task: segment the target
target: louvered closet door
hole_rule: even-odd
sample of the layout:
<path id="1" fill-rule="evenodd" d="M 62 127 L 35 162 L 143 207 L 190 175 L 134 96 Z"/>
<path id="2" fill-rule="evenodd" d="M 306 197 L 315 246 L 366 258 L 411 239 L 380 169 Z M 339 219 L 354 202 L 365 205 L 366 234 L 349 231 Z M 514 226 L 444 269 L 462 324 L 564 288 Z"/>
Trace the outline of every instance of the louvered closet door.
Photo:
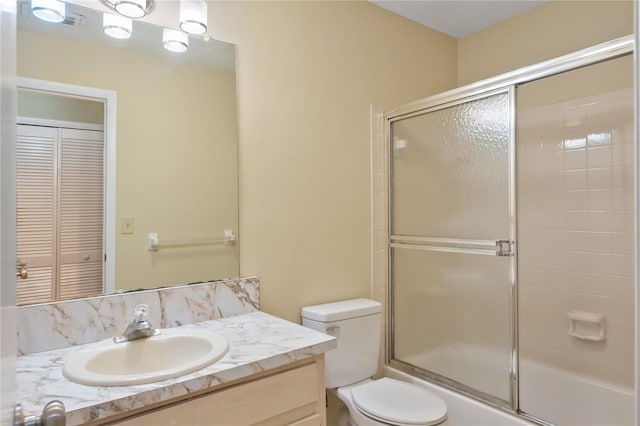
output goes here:
<path id="1" fill-rule="evenodd" d="M 54 299 L 54 285 L 56 273 L 56 242 L 55 238 L 56 218 L 56 170 L 57 148 L 57 129 L 48 127 L 18 126 L 16 163 L 17 169 L 17 258 L 27 263 L 29 278 L 17 281 L 17 305 L 48 302 Z"/>
<path id="2" fill-rule="evenodd" d="M 60 179 L 59 204 L 59 299 L 68 299 L 102 294 L 103 260 L 103 193 L 104 181 L 103 132 L 71 129 L 60 129 Z"/>
<path id="3" fill-rule="evenodd" d="M 17 281 L 17 301 L 19 305 L 90 296 L 101 294 L 103 278 L 103 207 L 104 161 L 103 132 L 33 126 L 18 126 L 17 184 L 18 200 L 17 224 L 18 258 L 26 262 L 30 278 Z"/>

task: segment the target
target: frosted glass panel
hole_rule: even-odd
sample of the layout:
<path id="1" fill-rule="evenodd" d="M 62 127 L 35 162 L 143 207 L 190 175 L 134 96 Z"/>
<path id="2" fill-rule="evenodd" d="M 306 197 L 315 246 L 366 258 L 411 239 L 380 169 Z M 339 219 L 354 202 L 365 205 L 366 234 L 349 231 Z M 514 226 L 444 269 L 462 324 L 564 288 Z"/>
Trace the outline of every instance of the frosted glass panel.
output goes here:
<path id="1" fill-rule="evenodd" d="M 392 179 L 393 213 L 392 234 L 455 238 L 492 239 L 506 238 L 509 232 L 508 186 L 509 98 L 506 92 L 477 100 L 393 122 L 391 126 L 392 142 Z"/>
<path id="2" fill-rule="evenodd" d="M 510 327 L 509 263 L 511 258 L 481 255 L 449 253 L 397 248 L 392 250 L 393 258 L 392 264 L 394 289 L 393 305 L 394 313 L 394 358 L 456 381 L 464 385 L 509 402 L 510 344 Z"/>

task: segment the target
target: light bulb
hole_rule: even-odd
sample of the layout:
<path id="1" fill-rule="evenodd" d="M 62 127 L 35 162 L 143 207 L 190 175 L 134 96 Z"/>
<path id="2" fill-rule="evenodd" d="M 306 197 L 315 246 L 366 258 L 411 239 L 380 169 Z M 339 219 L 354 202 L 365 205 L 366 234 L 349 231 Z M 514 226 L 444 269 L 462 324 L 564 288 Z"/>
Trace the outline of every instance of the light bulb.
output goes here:
<path id="1" fill-rule="evenodd" d="M 31 9 L 34 16 L 44 21 L 56 23 L 64 22 L 65 18 L 65 3 L 58 0 L 32 0 L 31 5 Z"/>
<path id="2" fill-rule="evenodd" d="M 185 52 L 188 48 L 188 35 L 182 32 L 166 28 L 163 31 L 163 44 L 165 48 L 170 51 L 177 52 Z"/>
<path id="3" fill-rule="evenodd" d="M 118 39 L 127 39 L 131 37 L 132 31 L 132 20 L 128 18 L 105 13 L 103 16 L 103 31 L 111 37 Z"/>
<path id="4" fill-rule="evenodd" d="M 192 34 L 204 34 L 207 30 L 207 3 L 203 0 L 181 0 L 180 5 L 180 28 L 185 32 Z"/>
<path id="5" fill-rule="evenodd" d="M 120 14 L 132 18 L 140 18 L 146 15 L 147 11 L 147 0 L 116 0 L 112 3 L 114 4 L 114 9 Z"/>

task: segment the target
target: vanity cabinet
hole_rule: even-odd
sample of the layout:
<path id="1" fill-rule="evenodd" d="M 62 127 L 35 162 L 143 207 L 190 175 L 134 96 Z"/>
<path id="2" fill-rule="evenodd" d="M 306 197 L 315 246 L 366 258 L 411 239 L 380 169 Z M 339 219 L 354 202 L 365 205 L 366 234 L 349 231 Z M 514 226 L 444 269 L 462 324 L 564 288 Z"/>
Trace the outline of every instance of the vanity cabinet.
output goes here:
<path id="1" fill-rule="evenodd" d="M 277 369 L 268 370 L 206 393 L 187 399 L 174 399 L 154 406 L 149 410 L 122 420 L 107 422 L 107 424 L 122 426 L 154 426 L 171 425 L 180 426 L 195 425 L 210 426 L 214 425 L 229 426 L 252 425 L 326 425 L 324 367 L 324 354 L 305 359 Z"/>

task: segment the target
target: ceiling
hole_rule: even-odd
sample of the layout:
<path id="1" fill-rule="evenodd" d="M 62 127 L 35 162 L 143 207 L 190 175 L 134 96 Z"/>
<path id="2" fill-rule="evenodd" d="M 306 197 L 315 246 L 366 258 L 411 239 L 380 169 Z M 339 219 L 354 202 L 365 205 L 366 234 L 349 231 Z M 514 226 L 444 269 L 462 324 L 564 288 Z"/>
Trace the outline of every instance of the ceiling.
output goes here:
<path id="1" fill-rule="evenodd" d="M 460 38 L 527 11 L 545 3 L 550 0 L 408 0 L 369 0 L 371 3 L 409 19 L 456 38 Z"/>

